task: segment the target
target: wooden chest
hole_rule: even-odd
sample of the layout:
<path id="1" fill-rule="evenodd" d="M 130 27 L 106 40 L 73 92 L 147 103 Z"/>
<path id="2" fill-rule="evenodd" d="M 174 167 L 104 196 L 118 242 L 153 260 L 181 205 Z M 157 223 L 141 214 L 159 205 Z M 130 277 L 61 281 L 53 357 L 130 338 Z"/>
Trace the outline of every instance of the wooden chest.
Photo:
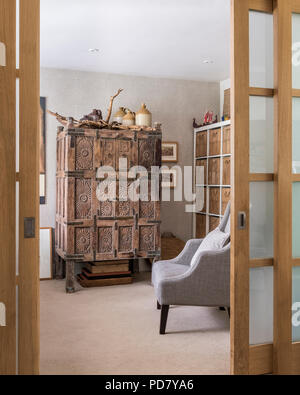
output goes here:
<path id="1" fill-rule="evenodd" d="M 161 166 L 161 130 L 154 130 L 150 133 L 142 131 L 131 131 L 83 129 L 72 129 L 66 130 L 59 128 L 57 139 L 57 176 L 56 185 L 57 189 L 56 240 L 56 250 L 59 256 L 66 261 L 88 262 L 138 258 L 152 258 L 159 257 L 161 252 L 160 229 L 160 201 L 151 201 L 151 181 L 154 177 L 151 171 L 152 166 Z M 122 190 L 119 186 L 119 158 L 123 158 L 127 163 L 128 170 L 134 166 L 142 166 L 147 170 L 149 182 L 148 195 L 148 201 L 123 199 Z M 109 166 L 117 171 L 116 176 L 116 198 L 105 201 L 98 200 L 97 188 L 102 180 L 97 173 L 98 169 L 103 166 Z M 137 177 L 128 180 L 128 186 L 137 181 Z"/>

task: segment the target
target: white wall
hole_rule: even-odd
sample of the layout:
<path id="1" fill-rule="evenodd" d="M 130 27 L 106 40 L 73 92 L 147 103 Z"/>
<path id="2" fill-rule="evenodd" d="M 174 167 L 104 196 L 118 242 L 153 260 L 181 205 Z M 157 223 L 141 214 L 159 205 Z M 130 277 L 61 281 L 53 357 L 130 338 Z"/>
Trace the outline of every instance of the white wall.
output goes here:
<path id="1" fill-rule="evenodd" d="M 53 69 L 41 69 L 41 96 L 47 97 L 47 108 L 64 115 L 79 118 L 83 115 L 89 113 L 94 108 L 101 108 L 105 115 L 110 98 L 120 87 L 125 90 L 116 101 L 114 111 L 119 106 L 126 106 L 136 111 L 140 108 L 141 102 L 145 102 L 153 114 L 153 120 L 163 123 L 163 141 L 179 141 L 179 166 L 192 165 L 193 151 L 193 130 L 192 123 L 194 117 L 198 118 L 203 115 L 208 108 L 218 115 L 219 111 L 219 83 L 196 82 L 179 80 L 124 76 L 120 75 Z M 47 185 L 46 196 L 47 204 L 41 207 L 41 227 L 55 226 L 55 183 L 56 161 L 56 131 L 58 124 L 55 118 L 47 114 L 47 150 L 46 154 L 47 168 Z M 164 202 L 162 206 L 162 232 L 169 231 L 186 241 L 192 237 L 192 215 L 185 213 L 185 202 Z"/>
<path id="2" fill-rule="evenodd" d="M 222 118 L 223 113 L 224 99 L 224 91 L 228 89 L 230 89 L 231 85 L 231 80 L 229 79 L 227 79 L 220 82 L 220 117 Z"/>

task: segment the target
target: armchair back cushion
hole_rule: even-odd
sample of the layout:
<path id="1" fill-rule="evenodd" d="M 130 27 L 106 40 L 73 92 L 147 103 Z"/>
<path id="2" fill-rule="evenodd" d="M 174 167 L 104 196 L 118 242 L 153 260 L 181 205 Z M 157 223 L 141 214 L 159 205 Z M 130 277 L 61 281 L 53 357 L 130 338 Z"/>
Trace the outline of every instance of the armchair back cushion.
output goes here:
<path id="1" fill-rule="evenodd" d="M 230 233 L 226 233 L 222 231 L 218 227 L 207 235 L 204 239 L 194 255 L 191 261 L 191 266 L 194 266 L 198 262 L 200 254 L 204 251 L 214 251 L 219 250 L 225 247 L 228 243 L 230 239 Z"/>

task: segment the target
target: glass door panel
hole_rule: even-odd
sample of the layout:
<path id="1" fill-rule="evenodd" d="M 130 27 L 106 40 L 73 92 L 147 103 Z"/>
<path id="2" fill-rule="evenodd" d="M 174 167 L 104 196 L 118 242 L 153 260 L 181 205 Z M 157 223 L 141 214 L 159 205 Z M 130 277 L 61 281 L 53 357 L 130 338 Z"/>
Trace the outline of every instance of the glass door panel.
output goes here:
<path id="1" fill-rule="evenodd" d="M 293 140 L 292 159 L 292 163 L 293 173 L 295 174 L 299 174 L 300 172 L 300 98 L 295 98 L 294 96 L 293 101 L 293 106 L 292 110 L 293 118 Z"/>
<path id="2" fill-rule="evenodd" d="M 273 239 L 274 195 L 274 186 L 273 182 L 252 182 L 250 185 L 250 259 L 256 259 L 273 258 Z"/>
<path id="3" fill-rule="evenodd" d="M 292 329 L 292 338 L 293 342 L 300 342 L 300 267 L 296 267 L 294 268 L 293 269 L 293 281 L 292 285 L 293 289 L 293 310 Z"/>
<path id="4" fill-rule="evenodd" d="M 273 268 L 271 267 L 250 269 L 250 328 L 250 337 L 249 339 L 250 345 L 272 343 L 273 341 Z"/>
<path id="5" fill-rule="evenodd" d="M 250 52 L 250 87 L 273 88 L 274 84 L 273 57 L 273 15 L 259 12 L 249 12 L 249 34 L 250 44 L 249 48 Z"/>
<path id="6" fill-rule="evenodd" d="M 292 17 L 292 85 L 293 89 L 300 89 L 300 14 L 293 14 Z"/>
<path id="7" fill-rule="evenodd" d="M 293 183 L 293 205 L 292 226 L 292 231 L 293 249 L 292 247 L 293 258 L 300 258 L 300 182 L 295 182 L 297 183 Z"/>
<path id="8" fill-rule="evenodd" d="M 274 99 L 271 97 L 252 96 L 250 99 L 250 173 L 274 173 Z"/>
<path id="9" fill-rule="evenodd" d="M 274 190 L 274 182 L 252 182 L 250 185 L 250 259 L 264 259 L 273 257 L 273 244 Z M 249 341 L 251 345 L 257 344 L 272 343 L 273 339 L 273 267 L 263 267 L 250 269 L 250 305 L 249 316 L 250 324 Z"/>

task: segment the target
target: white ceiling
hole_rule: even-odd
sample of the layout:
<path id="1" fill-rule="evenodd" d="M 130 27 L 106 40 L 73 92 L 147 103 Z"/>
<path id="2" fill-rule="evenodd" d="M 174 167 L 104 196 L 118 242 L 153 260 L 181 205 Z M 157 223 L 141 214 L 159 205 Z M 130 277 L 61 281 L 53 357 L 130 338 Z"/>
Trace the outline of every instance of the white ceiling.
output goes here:
<path id="1" fill-rule="evenodd" d="M 70 69 L 156 77 L 176 78 L 207 81 L 219 81 L 229 77 L 230 59 L 230 0 L 41 0 L 41 67 Z M 100 53 L 90 53 L 89 48 L 100 48 Z M 205 59 L 214 60 L 213 64 L 204 64 Z"/>

